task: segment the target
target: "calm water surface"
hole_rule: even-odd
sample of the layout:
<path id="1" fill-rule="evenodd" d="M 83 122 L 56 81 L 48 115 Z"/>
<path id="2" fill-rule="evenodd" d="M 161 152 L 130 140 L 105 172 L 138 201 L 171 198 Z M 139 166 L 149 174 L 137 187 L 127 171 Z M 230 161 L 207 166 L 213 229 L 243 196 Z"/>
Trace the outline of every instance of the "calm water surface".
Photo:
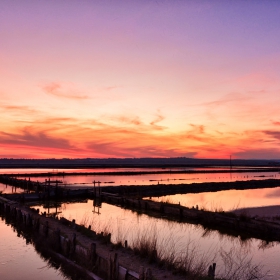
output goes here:
<path id="1" fill-rule="evenodd" d="M 204 209 L 214 211 L 229 211 L 242 208 L 267 206 L 280 205 L 280 186 L 275 188 L 254 189 L 244 190 L 230 190 L 214 192 L 195 193 L 181 194 L 171 195 L 159 197 L 152 197 L 151 199 L 155 201 L 162 202 L 167 202 L 175 204 L 179 204 L 186 206 L 190 208 L 197 205 L 200 209 Z"/>
<path id="2" fill-rule="evenodd" d="M 24 190 L 19 188 L 15 188 L 11 186 L 0 183 L 0 193 L 7 194 L 16 193 L 20 193 L 24 192 Z"/>
<path id="3" fill-rule="evenodd" d="M 47 280 L 51 279 L 58 280 L 69 279 L 62 275 L 59 269 L 56 269 L 48 264 L 35 250 L 32 244 L 27 244 L 26 239 L 21 236 L 16 236 L 18 235 L 16 231 L 14 231 L 11 225 L 7 225 L 4 220 L 0 219 L 0 230 L 1 234 L 0 243 L 0 279 L 11 280 L 25 280 L 34 279 Z"/>
<path id="4" fill-rule="evenodd" d="M 33 181 L 45 182 L 46 179 L 63 181 L 61 185 L 70 188 L 89 188 L 94 186 L 93 182 L 100 182 L 96 185 L 104 186 L 137 185 L 178 184 L 186 184 L 208 182 L 225 182 L 242 181 L 253 180 L 276 179 L 280 178 L 279 172 L 255 172 L 233 173 L 222 173 L 186 173 L 176 174 L 172 173 L 162 174 L 153 174 L 131 175 L 75 175 L 73 176 L 69 175 L 65 176 L 37 177 L 32 178 Z"/>
<path id="5" fill-rule="evenodd" d="M 60 217 L 62 216 L 70 220 L 75 219 L 78 224 L 91 225 L 93 229 L 99 232 L 112 232 L 112 242 L 121 242 L 128 241 L 128 245 L 133 246 L 139 239 L 143 238 L 156 239 L 158 254 L 162 256 L 166 256 L 171 253 L 178 255 L 185 253 L 187 249 L 196 251 L 197 259 L 201 259 L 205 255 L 210 265 L 213 261 L 217 262 L 217 270 L 222 269 L 223 263 L 220 254 L 221 250 L 229 252 L 233 249 L 238 259 L 242 256 L 248 259 L 252 258 L 254 264 L 262 263 L 264 271 L 270 271 L 268 275 L 265 279 L 280 279 L 280 269 L 278 259 L 280 252 L 280 246 L 278 242 L 267 244 L 261 240 L 253 239 L 243 241 L 238 237 L 231 237 L 219 234 L 217 231 L 205 231 L 201 226 L 184 223 L 180 223 L 157 218 L 150 217 L 144 214 L 139 214 L 135 212 L 104 203 L 100 207 L 94 206 L 93 200 L 86 200 L 81 203 L 64 203 L 49 208 L 41 206 L 33 206 L 43 212 L 57 213 Z"/>
<path id="6" fill-rule="evenodd" d="M 238 237 L 231 237 L 220 234 L 216 231 L 210 232 L 206 231 L 200 226 L 183 223 L 179 223 L 151 217 L 104 203 L 100 207 L 94 206 L 93 200 L 86 200 L 81 203 L 64 203 L 57 205 L 33 206 L 43 212 L 57 214 L 70 220 L 75 219 L 77 223 L 89 225 L 98 232 L 112 232 L 112 242 L 123 242 L 127 239 L 129 247 L 134 245 L 141 237 L 157 239 L 158 255 L 165 256 L 171 253 L 180 254 L 186 252 L 187 248 L 196 250 L 199 258 L 206 254 L 209 264 L 213 261 L 217 262 L 217 270 L 221 269 L 223 265 L 219 251 L 224 250 L 229 251 L 234 250 L 237 256 L 252 257 L 254 264 L 262 263 L 265 271 L 271 271 L 265 279 L 280 279 L 280 269 L 278 263 L 278 257 L 280 253 L 280 247 L 278 242 L 266 244 L 260 240 L 254 239 L 243 241 Z M 250 180 L 259 180 L 271 178 L 279 178 L 279 172 L 249 172 L 245 173 L 210 173 L 188 174 L 155 174 L 124 176 L 96 176 L 92 175 L 55 177 L 51 177 L 51 180 L 62 180 L 65 187 L 93 187 L 93 181 L 101 181 L 101 186 L 110 185 L 137 185 L 190 183 Z M 190 207 L 195 206 L 212 210 L 231 210 L 237 208 L 257 206 L 279 205 L 280 197 L 280 188 L 268 188 L 270 189 L 234 190 L 206 193 L 167 196 L 153 199 L 160 201 L 169 201 Z M 7 193 L 16 191 L 10 187 L 0 184 L 0 191 Z M 41 177 L 32 179 L 44 182 L 46 178 Z M 8 240 L 6 244 L 13 242 Z"/>

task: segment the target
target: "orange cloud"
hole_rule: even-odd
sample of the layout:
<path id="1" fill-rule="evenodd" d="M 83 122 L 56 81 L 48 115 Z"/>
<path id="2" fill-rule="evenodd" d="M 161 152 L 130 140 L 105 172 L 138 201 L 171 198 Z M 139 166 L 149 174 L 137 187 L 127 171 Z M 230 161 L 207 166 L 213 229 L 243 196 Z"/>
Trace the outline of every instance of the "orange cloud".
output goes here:
<path id="1" fill-rule="evenodd" d="M 159 130 L 161 130 L 165 128 L 164 126 L 160 126 L 157 124 L 165 119 L 165 118 L 161 113 L 159 110 L 156 115 L 156 117 L 152 122 L 151 120 L 150 125 Z"/>
<path id="2" fill-rule="evenodd" d="M 164 118 L 160 113 L 153 126 L 149 122 L 145 124 L 138 116 L 115 116 L 117 123 L 107 122 L 109 119 L 80 119 L 72 117 L 50 117 L 46 116 L 36 119 L 27 126 L 23 123 L 15 122 L 8 127 L 4 128 L 0 132 L 0 157 L 11 154 L 16 157 L 26 157 L 29 153 L 33 157 L 41 158 L 50 157 L 163 157 L 172 157 L 183 156 L 205 158 L 228 158 L 230 154 L 237 158 L 248 158 L 252 157 L 267 158 L 280 158 L 279 145 L 280 133 L 276 130 L 251 130 L 236 132 L 218 132 L 204 125 L 189 123 L 184 130 L 171 133 L 168 129 L 159 131 L 156 123 Z"/>

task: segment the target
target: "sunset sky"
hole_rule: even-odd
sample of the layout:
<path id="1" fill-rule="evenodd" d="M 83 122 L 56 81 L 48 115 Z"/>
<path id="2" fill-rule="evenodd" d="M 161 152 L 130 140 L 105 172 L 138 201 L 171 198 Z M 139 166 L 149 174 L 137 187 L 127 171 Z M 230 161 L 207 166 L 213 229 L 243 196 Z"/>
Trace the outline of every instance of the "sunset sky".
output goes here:
<path id="1" fill-rule="evenodd" d="M 280 159 L 280 1 L 240 1 L 202 1 L 128 0 L 124 1 L 66 0 L 0 0 L 0 107 L 1 117 L 0 140 L 0 158 L 12 158 L 160 157 L 228 158 L 231 154 L 234 158 Z"/>

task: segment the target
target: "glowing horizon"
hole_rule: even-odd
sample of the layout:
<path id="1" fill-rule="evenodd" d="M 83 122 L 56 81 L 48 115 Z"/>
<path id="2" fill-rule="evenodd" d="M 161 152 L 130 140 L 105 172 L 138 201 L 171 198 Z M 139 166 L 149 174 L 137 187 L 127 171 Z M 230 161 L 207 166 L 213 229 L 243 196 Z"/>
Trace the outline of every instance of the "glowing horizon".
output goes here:
<path id="1" fill-rule="evenodd" d="M 43 158 L 174 157 L 214 158 L 257 159 L 280 159 L 280 78 L 280 28 L 280 3 L 273 1 L 268 2 L 258 1 L 251 2 L 237 1 L 130 1 L 32 1 L 4 1 L 0 3 L 0 33 L 2 40 L 0 47 L 0 89 L 1 101 L 0 158 Z"/>

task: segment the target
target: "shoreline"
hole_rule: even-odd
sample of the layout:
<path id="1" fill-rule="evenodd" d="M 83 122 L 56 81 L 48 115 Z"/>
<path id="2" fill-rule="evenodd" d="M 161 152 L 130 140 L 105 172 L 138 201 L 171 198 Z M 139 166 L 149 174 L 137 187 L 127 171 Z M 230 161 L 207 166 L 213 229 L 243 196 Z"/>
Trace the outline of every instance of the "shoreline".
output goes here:
<path id="1" fill-rule="evenodd" d="M 280 205 L 273 205 L 269 206 L 262 206 L 250 207 L 242 208 L 231 211 L 230 212 L 240 215 L 244 214 L 244 215 L 248 216 L 253 217 L 267 218 L 270 219 L 278 217 L 280 218 Z"/>

